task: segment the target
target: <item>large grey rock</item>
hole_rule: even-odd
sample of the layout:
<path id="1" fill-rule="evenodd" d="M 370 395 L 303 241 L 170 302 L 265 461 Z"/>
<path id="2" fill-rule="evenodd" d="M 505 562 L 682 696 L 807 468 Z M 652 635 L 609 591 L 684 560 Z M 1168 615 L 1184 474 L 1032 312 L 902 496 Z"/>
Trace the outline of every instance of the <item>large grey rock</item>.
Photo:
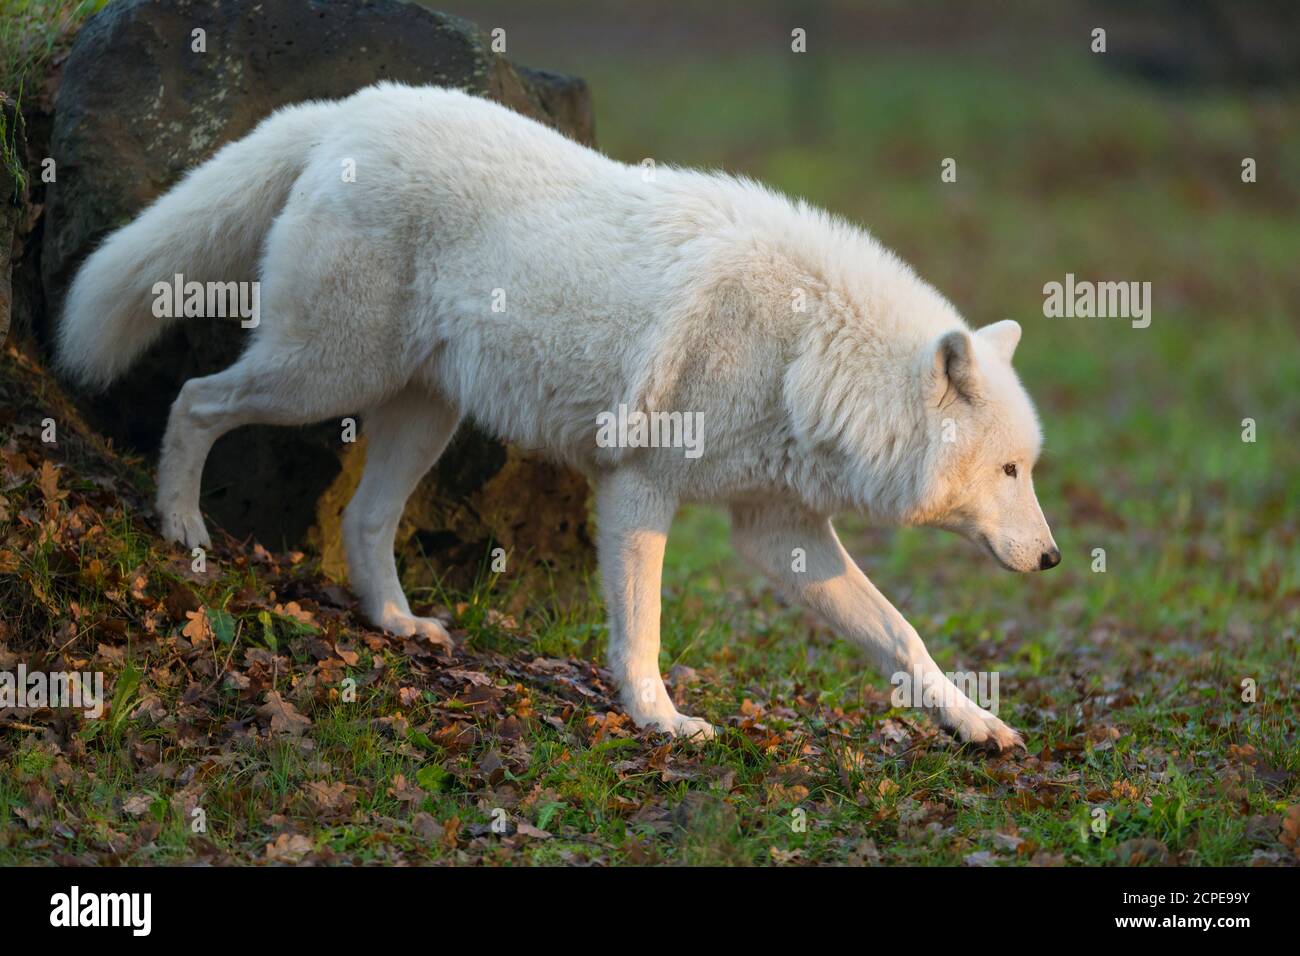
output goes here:
<path id="1" fill-rule="evenodd" d="M 117 0 L 85 24 L 63 68 L 51 144 L 59 175 L 48 191 L 41 269 L 49 309 L 38 335 L 45 339 L 75 270 L 95 244 L 225 143 L 243 136 L 275 108 L 304 100 L 344 97 L 381 79 L 453 86 L 497 100 L 587 143 L 593 139 L 591 101 L 582 80 L 539 70 L 518 69 L 490 50 L 487 39 L 469 22 L 396 0 L 219 0 Z M 574 474 L 522 456 L 472 430 L 465 430 L 413 499 L 402 533 L 411 552 L 423 551 L 461 584 L 476 571 L 490 540 L 514 552 L 517 571 L 528 554 L 562 571 L 584 565 L 588 549 L 584 482 Z M 324 551 L 329 570 L 340 569 L 336 521 L 359 472 L 359 453 L 341 443 L 338 422 L 307 429 L 244 428 L 220 440 L 204 476 L 204 510 L 235 535 L 252 533 L 272 548 L 312 541 Z M 186 378 L 213 373 L 233 361 L 244 341 L 236 322 L 179 322 L 114 389 L 86 401 L 88 415 L 120 443 L 151 453 L 159 443 L 170 403 Z M 206 52 L 193 49 L 200 29 Z"/>

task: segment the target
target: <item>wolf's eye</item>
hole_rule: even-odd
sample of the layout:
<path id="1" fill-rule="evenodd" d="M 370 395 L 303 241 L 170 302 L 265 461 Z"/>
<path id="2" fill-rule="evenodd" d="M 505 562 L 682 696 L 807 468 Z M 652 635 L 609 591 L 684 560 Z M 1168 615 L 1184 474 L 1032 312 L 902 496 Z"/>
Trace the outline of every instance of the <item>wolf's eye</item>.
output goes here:
<path id="1" fill-rule="evenodd" d="M 1003 466 L 1003 473 L 1013 478 L 1017 476 L 1017 467 L 1015 463 L 1008 463 Z"/>

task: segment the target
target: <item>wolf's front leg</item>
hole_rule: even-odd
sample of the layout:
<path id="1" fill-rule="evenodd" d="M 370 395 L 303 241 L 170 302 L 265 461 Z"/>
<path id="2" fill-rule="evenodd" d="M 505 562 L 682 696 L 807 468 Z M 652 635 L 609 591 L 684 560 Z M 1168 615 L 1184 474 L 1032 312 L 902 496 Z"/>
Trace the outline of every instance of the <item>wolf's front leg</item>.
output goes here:
<path id="1" fill-rule="evenodd" d="M 929 708 L 941 722 L 965 741 L 1001 749 L 1024 745 L 1020 735 L 995 716 L 972 702 L 937 666 L 915 630 L 864 575 L 839 542 L 829 519 L 786 506 L 739 506 L 732 508 L 733 534 L 738 551 L 760 568 L 775 584 L 826 620 L 836 631 L 868 652 L 885 675 L 901 672 L 919 676 L 937 703 Z"/>
<path id="2" fill-rule="evenodd" d="M 420 635 L 450 645 L 451 640 L 441 621 L 414 615 L 402 590 L 394 556 L 394 539 L 408 497 L 447 445 L 458 424 L 459 415 L 451 405 L 416 388 L 407 388 L 362 417 L 367 439 L 363 477 L 343 516 L 343 532 L 352 587 L 360 600 L 363 614 L 373 625 L 400 636 Z"/>
<path id="3" fill-rule="evenodd" d="M 655 487 L 629 468 L 603 476 L 596 484 L 598 558 L 609 619 L 609 665 L 619 686 L 622 705 L 638 726 L 657 728 L 677 736 L 711 739 L 715 731 L 709 722 L 678 713 L 663 683 L 659 667 L 662 564 L 667 535 L 677 503 L 659 493 Z"/>

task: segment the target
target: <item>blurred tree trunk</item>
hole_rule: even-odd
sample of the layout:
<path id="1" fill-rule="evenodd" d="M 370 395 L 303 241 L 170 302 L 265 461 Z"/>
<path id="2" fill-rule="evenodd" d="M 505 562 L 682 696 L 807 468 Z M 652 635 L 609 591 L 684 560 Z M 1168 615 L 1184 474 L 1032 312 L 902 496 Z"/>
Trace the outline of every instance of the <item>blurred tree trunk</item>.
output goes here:
<path id="1" fill-rule="evenodd" d="M 1255 0 L 1245 3 L 1228 0 L 1152 0 L 1138 5 L 1124 0 L 1096 0 L 1096 8 L 1119 27 L 1109 32 L 1110 55 L 1120 64 L 1150 80 L 1173 85 L 1204 84 L 1239 86 L 1272 86 L 1295 85 L 1300 79 L 1300 5 L 1292 0 Z"/>

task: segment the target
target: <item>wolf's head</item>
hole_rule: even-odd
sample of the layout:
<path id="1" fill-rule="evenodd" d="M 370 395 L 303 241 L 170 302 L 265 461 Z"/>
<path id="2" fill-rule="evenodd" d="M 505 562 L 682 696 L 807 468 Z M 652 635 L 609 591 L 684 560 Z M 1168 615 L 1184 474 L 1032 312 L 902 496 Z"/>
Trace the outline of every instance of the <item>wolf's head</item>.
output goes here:
<path id="1" fill-rule="evenodd" d="M 972 333 L 962 329 L 949 331 L 927 347 L 918 365 L 921 400 L 926 404 L 929 468 L 923 502 L 917 512 L 918 522 L 958 532 L 990 553 L 1004 568 L 1020 572 L 1055 568 L 1061 557 L 1036 497 L 1031 475 L 1041 447 L 1041 432 L 1033 406 L 1010 364 L 1022 331 L 1018 323 L 1006 319 Z"/>

